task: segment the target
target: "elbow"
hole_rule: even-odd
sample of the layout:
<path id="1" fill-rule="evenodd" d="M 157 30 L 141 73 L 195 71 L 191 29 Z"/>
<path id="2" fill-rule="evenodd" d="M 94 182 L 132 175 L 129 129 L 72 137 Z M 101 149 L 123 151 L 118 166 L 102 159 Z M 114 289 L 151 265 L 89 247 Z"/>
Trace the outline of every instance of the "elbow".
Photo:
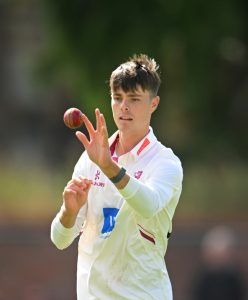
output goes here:
<path id="1" fill-rule="evenodd" d="M 143 209 L 139 210 L 138 213 L 145 219 L 149 219 L 153 217 L 157 214 L 158 210 L 153 207 L 143 207 Z"/>
<path id="2" fill-rule="evenodd" d="M 54 236 L 51 235 L 51 240 L 53 245 L 59 250 L 63 250 L 67 248 L 69 246 L 64 243 L 59 242 L 61 241 L 55 240 Z"/>
<path id="3" fill-rule="evenodd" d="M 69 246 L 64 244 L 58 243 L 54 243 L 56 242 L 52 241 L 53 245 L 59 250 L 63 250 L 67 248 Z"/>
<path id="4" fill-rule="evenodd" d="M 67 246 L 58 244 L 56 245 L 55 245 L 58 250 L 63 250 L 67 248 Z"/>
<path id="5" fill-rule="evenodd" d="M 154 192 L 155 196 L 152 201 L 143 202 L 143 205 L 140 210 L 140 213 L 144 219 L 149 219 L 153 217 L 157 214 L 160 209 L 160 207 L 159 203 L 160 203 L 159 195 L 156 191 L 155 194 Z M 149 201 L 151 199 L 150 197 Z"/>

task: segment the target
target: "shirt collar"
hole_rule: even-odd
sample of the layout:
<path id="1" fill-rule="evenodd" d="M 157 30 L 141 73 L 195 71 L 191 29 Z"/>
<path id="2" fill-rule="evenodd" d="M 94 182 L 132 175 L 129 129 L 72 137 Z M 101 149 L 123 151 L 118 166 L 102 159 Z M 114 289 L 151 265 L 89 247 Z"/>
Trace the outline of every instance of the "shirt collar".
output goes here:
<path id="1" fill-rule="evenodd" d="M 116 131 L 109 139 L 109 144 L 111 156 L 113 156 L 113 153 L 114 155 L 116 145 L 119 139 L 119 131 Z"/>
<path id="2" fill-rule="evenodd" d="M 135 159 L 137 159 L 145 153 L 147 152 L 147 150 L 151 148 L 151 147 L 157 139 L 154 134 L 153 131 L 152 127 L 149 127 L 149 131 L 147 135 L 129 152 Z M 113 155 L 115 150 L 116 143 L 118 142 L 119 136 L 119 131 L 117 131 L 109 138 L 109 142 L 111 155 Z"/>

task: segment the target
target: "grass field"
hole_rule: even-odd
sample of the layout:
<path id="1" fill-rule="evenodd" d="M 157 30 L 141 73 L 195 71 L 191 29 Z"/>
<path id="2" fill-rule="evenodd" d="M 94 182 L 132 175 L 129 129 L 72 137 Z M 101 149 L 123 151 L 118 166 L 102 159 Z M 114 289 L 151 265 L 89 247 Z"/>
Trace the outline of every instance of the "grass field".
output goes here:
<path id="1" fill-rule="evenodd" d="M 247 211 L 248 205 L 247 197 L 248 193 L 248 166 L 244 164 L 222 164 L 209 166 L 207 165 L 200 165 L 194 164 L 184 168 L 184 178 L 183 191 L 180 205 L 179 212 L 183 214 L 192 214 L 196 213 L 200 215 L 213 216 L 234 216 L 236 215 L 245 217 L 245 211 Z"/>
<path id="2" fill-rule="evenodd" d="M 247 166 L 239 164 L 211 166 L 193 164 L 184 166 L 184 174 L 183 191 L 177 211 L 177 217 L 185 217 L 195 215 L 201 216 L 236 215 L 243 216 L 247 210 L 248 204 L 247 198 L 248 192 L 248 185 Z M 66 183 L 70 178 L 72 170 L 51 171 L 43 166 L 35 166 L 23 167 L 2 162 L 0 170 L 1 193 L 0 198 L 0 219 L 7 222 L 8 218 L 25 221 L 37 221 L 48 218 L 56 212 L 61 204 L 62 191 Z"/>
<path id="3" fill-rule="evenodd" d="M 62 200 L 62 191 L 65 184 L 68 181 L 66 177 L 67 176 L 66 172 L 52 172 L 41 166 L 19 167 L 8 164 L 1 164 L 0 175 L 1 188 L 0 215 L 2 221 L 9 218 L 24 221 L 38 221 L 47 218 L 59 208 Z"/>

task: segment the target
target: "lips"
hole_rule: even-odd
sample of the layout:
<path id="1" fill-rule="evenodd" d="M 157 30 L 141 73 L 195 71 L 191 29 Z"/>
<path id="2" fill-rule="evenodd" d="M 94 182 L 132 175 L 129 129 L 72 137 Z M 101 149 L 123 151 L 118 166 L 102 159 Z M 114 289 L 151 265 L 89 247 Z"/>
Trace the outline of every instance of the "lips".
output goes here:
<path id="1" fill-rule="evenodd" d="M 119 119 L 125 121 L 132 121 L 133 119 L 131 117 L 125 116 L 120 116 Z"/>

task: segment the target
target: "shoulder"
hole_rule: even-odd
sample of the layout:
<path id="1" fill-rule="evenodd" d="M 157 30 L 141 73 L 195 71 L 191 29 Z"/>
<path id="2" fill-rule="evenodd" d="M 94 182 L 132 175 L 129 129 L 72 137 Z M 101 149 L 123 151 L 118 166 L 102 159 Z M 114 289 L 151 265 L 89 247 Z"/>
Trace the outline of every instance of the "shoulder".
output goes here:
<path id="1" fill-rule="evenodd" d="M 181 161 L 177 155 L 175 155 L 171 148 L 168 148 L 159 142 L 157 142 L 155 147 L 151 156 L 150 167 L 154 170 L 160 170 L 164 172 L 166 174 L 174 175 L 179 178 L 182 179 L 183 175 L 183 170 Z"/>
<path id="2" fill-rule="evenodd" d="M 155 158 L 159 160 L 167 160 L 171 162 L 172 164 L 181 165 L 181 161 L 178 156 L 174 153 L 172 149 L 167 147 L 160 142 L 159 141 L 156 141 L 155 145 L 154 143 L 154 150 L 152 150 L 156 153 Z"/>
<path id="3" fill-rule="evenodd" d="M 151 127 L 150 128 L 150 134 L 152 142 L 153 147 L 151 147 L 157 154 L 156 156 L 159 158 L 163 159 L 167 159 L 173 161 L 177 164 L 181 164 L 181 162 L 178 156 L 174 153 L 172 149 L 166 146 L 158 140 L 153 131 Z"/>

